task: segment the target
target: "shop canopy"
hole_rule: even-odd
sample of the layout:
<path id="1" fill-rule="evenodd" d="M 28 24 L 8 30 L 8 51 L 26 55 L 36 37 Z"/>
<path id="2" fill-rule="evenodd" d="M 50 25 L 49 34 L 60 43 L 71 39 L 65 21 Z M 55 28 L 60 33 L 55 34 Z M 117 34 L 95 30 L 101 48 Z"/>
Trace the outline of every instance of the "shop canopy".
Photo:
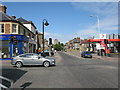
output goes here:
<path id="1" fill-rule="evenodd" d="M 88 39 L 90 40 L 85 40 L 80 43 L 80 44 L 91 43 L 95 43 L 103 41 L 105 39 Z M 120 42 L 120 39 L 107 39 L 109 43 L 110 42 Z"/>

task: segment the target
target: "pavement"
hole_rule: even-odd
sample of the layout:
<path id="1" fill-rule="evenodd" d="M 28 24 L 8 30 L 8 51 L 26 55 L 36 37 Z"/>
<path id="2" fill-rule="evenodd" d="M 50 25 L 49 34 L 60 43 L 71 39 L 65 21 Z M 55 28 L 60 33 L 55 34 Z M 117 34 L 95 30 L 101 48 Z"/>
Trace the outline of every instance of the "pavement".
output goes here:
<path id="1" fill-rule="evenodd" d="M 112 55 L 112 57 L 104 56 L 98 56 L 98 55 L 94 53 L 93 55 L 92 53 L 93 58 L 91 59 L 95 59 L 106 60 L 112 61 L 113 60 L 118 60 L 118 55 Z M 81 52 L 76 50 L 71 51 L 63 52 L 69 55 L 76 56 L 74 57 L 85 59 L 81 57 Z M 113 57 L 114 56 L 116 57 Z"/>

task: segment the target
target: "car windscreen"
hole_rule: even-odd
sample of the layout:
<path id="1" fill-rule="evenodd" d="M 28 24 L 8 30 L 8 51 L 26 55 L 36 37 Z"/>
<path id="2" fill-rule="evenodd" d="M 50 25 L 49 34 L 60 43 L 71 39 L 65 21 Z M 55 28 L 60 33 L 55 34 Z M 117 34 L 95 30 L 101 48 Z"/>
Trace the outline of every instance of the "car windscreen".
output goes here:
<path id="1" fill-rule="evenodd" d="M 31 58 L 33 55 L 34 54 L 24 54 L 22 55 L 18 56 L 20 57 Z"/>

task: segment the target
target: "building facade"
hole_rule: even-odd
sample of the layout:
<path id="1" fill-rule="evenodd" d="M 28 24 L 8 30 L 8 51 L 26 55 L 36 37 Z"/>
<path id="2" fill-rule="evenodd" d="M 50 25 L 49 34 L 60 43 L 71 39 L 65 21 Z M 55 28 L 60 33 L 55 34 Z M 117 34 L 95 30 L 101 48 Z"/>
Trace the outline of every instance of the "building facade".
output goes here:
<path id="1" fill-rule="evenodd" d="M 36 28 L 33 24 L 32 22 L 24 23 L 20 20 L 22 19 L 16 19 L 16 17 L 14 16 L 8 16 L 6 13 L 6 8 L 7 10 L 6 6 L 2 5 L 0 5 L 0 17 L 1 15 L 0 22 L 0 52 L 1 56 L 0 54 L 0 59 L 9 59 L 16 55 L 29 52 L 31 53 L 35 52 L 35 51 L 37 48 Z M 31 30 L 30 28 L 31 26 Z"/>
<path id="2" fill-rule="evenodd" d="M 80 44 L 81 40 L 80 37 L 76 37 L 78 38 L 73 38 L 75 39 L 68 41 L 70 42 L 67 42 L 65 46 L 66 46 L 66 49 L 75 50 L 80 50 Z"/>
<path id="3" fill-rule="evenodd" d="M 94 53 L 95 52 L 100 52 L 100 55 L 103 55 L 101 56 L 105 55 L 105 52 L 106 54 L 109 49 L 110 53 L 120 53 L 120 35 L 116 34 L 108 34 L 103 36 L 106 36 L 103 38 L 98 39 L 94 38 L 93 38 L 86 40 L 85 40 L 80 43 L 81 47 L 82 45 L 86 45 L 86 50 L 90 51 L 90 49 L 92 49 Z"/>
<path id="4" fill-rule="evenodd" d="M 54 42 L 54 46 L 56 43 L 57 45 L 59 41 L 57 40 L 59 39 L 55 39 Z"/>

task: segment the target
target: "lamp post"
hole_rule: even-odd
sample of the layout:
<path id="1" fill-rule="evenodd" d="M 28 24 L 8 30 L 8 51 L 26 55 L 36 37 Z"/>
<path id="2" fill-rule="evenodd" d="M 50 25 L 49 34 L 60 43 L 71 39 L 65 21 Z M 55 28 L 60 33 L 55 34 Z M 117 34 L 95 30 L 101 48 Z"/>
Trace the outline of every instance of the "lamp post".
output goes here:
<path id="1" fill-rule="evenodd" d="M 100 30 L 99 19 L 99 17 L 97 15 L 90 15 L 90 17 L 94 17 L 95 16 L 97 19 L 97 23 L 99 35 L 101 33 Z"/>
<path id="2" fill-rule="evenodd" d="M 46 19 L 43 19 L 42 25 L 43 33 L 42 37 L 43 41 L 43 56 L 44 54 L 44 24 L 46 26 L 50 25 L 49 24 Z M 45 20 L 45 24 L 44 22 Z"/>

